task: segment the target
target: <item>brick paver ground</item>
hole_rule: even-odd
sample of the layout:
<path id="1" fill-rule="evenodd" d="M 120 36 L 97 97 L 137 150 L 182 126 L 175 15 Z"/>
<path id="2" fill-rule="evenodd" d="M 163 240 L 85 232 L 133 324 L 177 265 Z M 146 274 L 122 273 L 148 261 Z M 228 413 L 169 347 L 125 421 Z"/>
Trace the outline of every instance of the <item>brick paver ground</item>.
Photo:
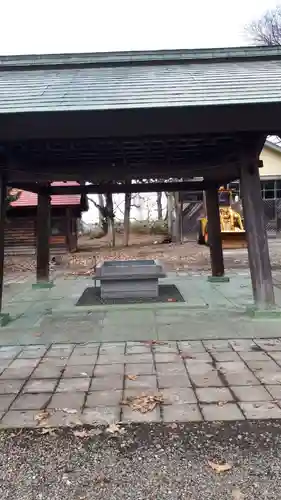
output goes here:
<path id="1" fill-rule="evenodd" d="M 184 303 L 149 304 L 79 307 L 75 305 L 86 287 L 94 285 L 91 278 L 56 279 L 54 288 L 34 290 L 31 282 L 13 283 L 4 289 L 4 311 L 11 315 L 12 321 L 0 330 L 0 426 L 55 426 L 110 423 L 115 422 L 201 421 L 281 418 L 281 340 L 280 325 L 281 303 L 281 277 L 275 274 L 276 316 L 261 316 L 257 318 L 248 314 L 248 308 L 253 305 L 250 277 L 248 272 L 229 274 L 229 283 L 210 283 L 205 275 L 190 275 L 186 273 L 169 273 L 164 282 L 176 284 L 184 299 Z M 152 397 L 150 411 L 141 413 L 142 401 L 136 399 L 143 395 Z"/>
<path id="2" fill-rule="evenodd" d="M 23 346 L 1 346 L 0 351 L 0 426 L 57 426 L 89 424 L 109 424 L 114 422 L 205 421 L 281 418 L 281 338 L 257 339 L 232 339 L 180 342 L 133 342 L 37 345 Z M 145 413 L 124 404 L 130 397 L 132 402 L 141 395 L 159 396 L 163 399 L 154 408 Z"/>

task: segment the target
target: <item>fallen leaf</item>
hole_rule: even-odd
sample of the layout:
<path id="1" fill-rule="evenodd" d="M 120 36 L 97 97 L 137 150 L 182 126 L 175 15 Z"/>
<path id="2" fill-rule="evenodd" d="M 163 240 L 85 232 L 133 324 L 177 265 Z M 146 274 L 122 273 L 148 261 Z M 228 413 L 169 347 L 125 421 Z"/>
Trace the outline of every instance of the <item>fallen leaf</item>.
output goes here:
<path id="1" fill-rule="evenodd" d="M 85 430 L 87 429 L 84 429 L 80 430 L 74 430 L 73 433 L 76 437 L 85 438 L 95 436 L 102 434 L 102 430 L 100 429 L 93 429 Z"/>
<path id="2" fill-rule="evenodd" d="M 85 430 L 80 430 L 82 431 L 76 430 L 74 430 L 73 433 L 75 436 L 75 437 L 84 438 L 89 436 L 88 432 Z"/>
<path id="3" fill-rule="evenodd" d="M 143 341 L 143 343 L 150 347 L 154 345 L 165 345 L 165 342 L 164 342 L 157 340 L 149 340 L 147 341 Z"/>
<path id="4" fill-rule="evenodd" d="M 102 434 L 103 431 L 100 429 L 92 429 L 88 431 L 90 437 L 91 436 L 96 436 Z"/>
<path id="5" fill-rule="evenodd" d="M 55 435 L 55 429 L 50 427 L 45 427 L 45 428 L 41 430 L 41 434 L 43 435 L 47 434 L 51 435 Z"/>
<path id="6" fill-rule="evenodd" d="M 78 411 L 75 409 L 73 409 L 63 408 L 62 411 L 68 414 L 76 414 Z"/>
<path id="7" fill-rule="evenodd" d="M 174 422 L 168 425 L 168 427 L 170 427 L 172 429 L 177 429 L 178 428 L 178 424 Z"/>
<path id="8" fill-rule="evenodd" d="M 254 351 L 262 351 L 262 348 L 258 345 L 253 344 L 253 345 L 250 346 L 251 350 Z"/>
<path id="9" fill-rule="evenodd" d="M 101 473 L 94 478 L 94 482 L 98 483 L 102 485 L 105 483 L 109 483 L 111 481 L 103 474 L 105 473 Z"/>
<path id="10" fill-rule="evenodd" d="M 126 398 L 122 403 L 124 405 L 130 406 L 130 408 L 134 411 L 138 411 L 141 413 L 146 413 L 150 411 L 153 411 L 157 405 L 163 402 L 163 395 L 160 393 L 150 395 L 143 393 L 139 396 Z"/>
<path id="11" fill-rule="evenodd" d="M 19 431 L 17 433 L 13 432 L 8 435 L 9 438 L 12 438 L 20 436 L 20 434 L 22 434 L 23 429 L 19 429 Z"/>
<path id="12" fill-rule="evenodd" d="M 106 432 L 113 434 L 117 433 L 122 434 L 125 432 L 125 429 L 119 426 L 121 425 L 113 423 L 109 425 L 109 426 L 106 430 Z"/>
<path id="13" fill-rule="evenodd" d="M 241 490 L 236 488 L 232 490 L 232 499 L 235 500 L 244 500 L 244 495 L 241 491 Z"/>
<path id="14" fill-rule="evenodd" d="M 47 410 L 41 410 L 36 416 L 35 414 L 35 419 L 38 425 L 42 426 L 47 424 L 49 419 L 51 415 Z"/>
<path id="15" fill-rule="evenodd" d="M 67 474 L 63 474 L 62 479 L 69 487 L 71 484 L 71 482 L 68 478 Z"/>
<path id="16" fill-rule="evenodd" d="M 188 353 L 181 353 L 180 355 L 182 359 L 194 359 L 194 356 Z"/>
<path id="17" fill-rule="evenodd" d="M 125 376 L 127 377 L 126 378 L 129 380 L 133 381 L 137 380 L 138 376 L 137 375 L 133 375 L 129 374 Z"/>
<path id="18" fill-rule="evenodd" d="M 83 424 L 83 423 L 78 417 L 74 416 L 75 417 L 70 417 L 68 421 L 67 420 L 66 425 L 71 426 L 82 426 Z"/>
<path id="19" fill-rule="evenodd" d="M 217 474 L 231 470 L 232 466 L 232 465 L 226 462 L 227 463 L 221 464 L 210 461 L 208 461 L 208 464 Z"/>

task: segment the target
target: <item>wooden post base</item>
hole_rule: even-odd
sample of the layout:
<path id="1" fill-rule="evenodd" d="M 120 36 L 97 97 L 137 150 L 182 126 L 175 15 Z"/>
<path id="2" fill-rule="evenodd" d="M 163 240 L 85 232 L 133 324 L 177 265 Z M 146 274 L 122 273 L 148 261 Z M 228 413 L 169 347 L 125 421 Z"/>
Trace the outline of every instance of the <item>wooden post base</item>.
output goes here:
<path id="1" fill-rule="evenodd" d="M 32 284 L 32 289 L 50 289 L 54 287 L 55 286 L 53 282 L 38 281 L 38 282 Z"/>
<path id="2" fill-rule="evenodd" d="M 208 224 L 208 243 L 210 250 L 211 267 L 212 273 L 212 277 L 224 277 L 224 265 L 221 233 L 220 218 L 217 187 L 214 185 L 206 190 L 205 194 L 206 200 L 206 204 Z"/>
<path id="3" fill-rule="evenodd" d="M 226 276 L 208 276 L 208 281 L 214 283 L 225 283 L 230 281 L 230 278 Z"/>
<path id="4" fill-rule="evenodd" d="M 46 187 L 46 191 L 40 191 L 38 194 L 37 219 L 37 227 L 36 231 L 37 239 L 37 271 L 36 278 L 38 284 L 43 283 L 49 283 L 49 270 L 50 248 L 50 216 L 51 210 L 50 201 L 50 197 Z"/>
<path id="5" fill-rule="evenodd" d="M 260 309 L 269 309 L 275 307 L 275 302 L 273 285 L 270 261 L 268 243 L 264 218 L 264 211 L 263 202 L 261 194 L 261 188 L 259 172 L 257 163 L 253 163 L 241 169 L 241 188 L 245 227 L 248 246 L 248 255 L 255 306 Z"/>
<path id="6" fill-rule="evenodd" d="M 5 229 L 6 209 L 6 184 L 5 180 L 2 175 L 0 178 L 0 313 L 2 310 L 3 289 L 4 273 L 4 233 Z"/>

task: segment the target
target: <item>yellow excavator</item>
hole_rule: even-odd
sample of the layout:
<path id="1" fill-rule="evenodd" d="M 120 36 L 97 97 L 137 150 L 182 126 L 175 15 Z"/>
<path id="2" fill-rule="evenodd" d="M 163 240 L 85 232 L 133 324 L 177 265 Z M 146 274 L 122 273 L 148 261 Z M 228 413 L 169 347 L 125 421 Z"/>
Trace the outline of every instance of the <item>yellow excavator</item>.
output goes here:
<path id="1" fill-rule="evenodd" d="M 232 249 L 243 248 L 247 248 L 246 235 L 242 218 L 238 210 L 237 202 L 233 198 L 232 190 L 227 188 L 221 187 L 218 192 L 220 217 L 221 232 L 222 238 L 222 244 L 223 248 Z M 207 216 L 205 215 L 199 219 L 198 243 L 208 245 L 208 223 Z M 204 199 L 204 210 L 206 215 L 206 210 L 205 196 Z"/>

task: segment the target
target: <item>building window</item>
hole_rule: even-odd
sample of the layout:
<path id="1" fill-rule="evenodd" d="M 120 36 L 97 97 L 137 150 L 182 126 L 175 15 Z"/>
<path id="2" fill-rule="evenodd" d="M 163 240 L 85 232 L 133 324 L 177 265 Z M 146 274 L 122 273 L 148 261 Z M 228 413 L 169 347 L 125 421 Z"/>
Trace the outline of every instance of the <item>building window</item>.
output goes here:
<path id="1" fill-rule="evenodd" d="M 277 199 L 281 199 L 281 180 L 277 180 L 276 183 L 276 197 Z"/>
<path id="2" fill-rule="evenodd" d="M 237 195 L 240 199 L 240 185 L 239 181 L 235 181 L 230 183 L 229 183 L 228 187 L 232 192 L 233 198 Z"/>
<path id="3" fill-rule="evenodd" d="M 52 218 L 51 223 L 51 235 L 54 236 L 64 235 L 63 226 L 62 219 L 60 218 Z"/>
<path id="4" fill-rule="evenodd" d="M 281 199 L 281 180 L 262 180 L 261 178 L 261 188 L 262 198 L 265 200 Z M 233 182 L 229 184 L 229 188 L 233 191 L 233 195 L 238 194 L 239 194 L 240 197 L 240 186 L 239 181 L 237 182 Z"/>
<path id="5" fill-rule="evenodd" d="M 262 198 L 265 199 L 275 199 L 276 195 L 275 194 L 275 182 L 274 180 L 272 181 L 261 181 Z"/>

